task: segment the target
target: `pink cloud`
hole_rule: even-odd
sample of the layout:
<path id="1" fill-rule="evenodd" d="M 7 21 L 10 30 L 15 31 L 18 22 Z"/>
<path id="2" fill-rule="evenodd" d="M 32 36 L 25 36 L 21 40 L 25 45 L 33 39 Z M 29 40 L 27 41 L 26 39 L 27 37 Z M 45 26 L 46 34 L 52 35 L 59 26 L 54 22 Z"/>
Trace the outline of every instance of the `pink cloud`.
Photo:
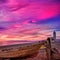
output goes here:
<path id="1" fill-rule="evenodd" d="M 5 21 L 9 21 L 15 24 L 12 24 L 12 26 L 7 26 L 10 28 L 0 33 L 2 37 L 4 37 L 5 34 L 6 35 L 7 35 L 7 37 L 5 36 L 5 38 L 2 39 L 4 40 L 6 38 L 8 41 L 8 37 L 10 39 L 14 39 L 12 38 L 16 39 L 25 40 L 23 39 L 28 40 L 36 40 L 34 39 L 39 40 L 45 39 L 48 37 L 46 36 L 51 36 L 49 29 L 51 26 L 53 27 L 51 24 L 49 27 L 49 24 L 44 25 L 46 24 L 39 24 L 41 25 L 30 23 L 28 22 L 34 22 L 48 19 L 49 18 L 56 16 L 59 14 L 59 4 L 55 2 L 56 3 L 47 2 L 48 1 L 46 0 L 46 2 L 43 2 L 44 0 L 42 2 L 42 0 L 40 0 L 41 2 L 35 2 L 38 0 L 30 2 L 27 0 L 8 0 L 10 1 L 3 7 L 4 11 L 5 12 L 6 12 L 5 16 L 2 12 L 4 18 L 2 18 L 1 22 L 2 20 Z M 45 30 L 48 30 L 48 32 L 45 32 Z M 17 1 L 18 1 L 20 2 L 18 3 Z M 42 30 L 42 34 L 41 32 Z M 7 9 L 4 9 L 5 8 Z"/>
<path id="2" fill-rule="evenodd" d="M 59 14 L 59 5 L 54 3 L 55 4 L 49 4 L 37 3 L 32 3 L 24 8 L 18 10 L 12 13 L 14 14 L 21 17 L 22 18 L 26 20 L 28 18 L 33 18 L 32 22 L 33 21 L 38 20 L 42 20 L 50 18 L 55 16 Z"/>
<path id="3" fill-rule="evenodd" d="M 39 1 L 36 0 L 37 2 L 29 1 L 29 0 L 23 0 L 21 1 L 21 0 L 9 0 L 8 3 L 4 4 L 4 6 L 1 7 L 6 8 L 5 12 L 6 11 L 6 14 L 5 15 L 7 15 L 5 20 L 9 21 L 9 20 L 21 20 L 22 19 L 26 21 L 27 18 L 33 18 L 32 22 L 36 21 L 36 20 L 42 20 L 53 17 L 59 14 L 59 4 L 55 2 L 53 4 L 52 1 L 51 2 L 47 2 L 47 0 L 45 0 L 46 2 L 44 2 L 41 0 Z M 16 10 L 14 11 L 14 10 Z M 41 1 L 42 1 L 42 2 Z M 46 2 L 47 2 L 47 3 Z M 10 11 L 11 10 L 11 11 Z M 2 13 L 3 14 L 3 13 Z M 4 15 L 3 16 L 4 16 Z M 4 20 L 4 19 L 3 20 Z"/>

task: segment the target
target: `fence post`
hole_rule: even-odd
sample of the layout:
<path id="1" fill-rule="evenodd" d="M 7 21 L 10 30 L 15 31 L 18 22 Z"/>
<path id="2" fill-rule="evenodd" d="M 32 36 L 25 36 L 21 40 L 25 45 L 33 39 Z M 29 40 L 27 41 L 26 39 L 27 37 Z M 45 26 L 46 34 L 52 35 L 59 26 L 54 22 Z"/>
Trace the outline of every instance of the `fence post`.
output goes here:
<path id="1" fill-rule="evenodd" d="M 46 49 L 47 60 L 52 60 L 52 57 L 51 46 L 50 38 L 47 38 Z"/>

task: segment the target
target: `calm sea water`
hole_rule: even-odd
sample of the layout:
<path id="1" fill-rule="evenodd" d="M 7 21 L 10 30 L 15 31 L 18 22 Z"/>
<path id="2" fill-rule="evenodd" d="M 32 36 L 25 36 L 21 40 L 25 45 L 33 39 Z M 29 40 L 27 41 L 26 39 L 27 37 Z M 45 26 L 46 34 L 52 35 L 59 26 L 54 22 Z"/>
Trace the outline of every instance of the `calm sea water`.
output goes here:
<path id="1" fill-rule="evenodd" d="M 17 40 L 13 41 L 14 40 L 10 40 L 8 41 L 0 41 L 0 46 L 11 45 L 18 44 L 22 44 L 27 43 L 38 42 L 36 41 L 32 41 L 20 40 L 22 41 Z"/>

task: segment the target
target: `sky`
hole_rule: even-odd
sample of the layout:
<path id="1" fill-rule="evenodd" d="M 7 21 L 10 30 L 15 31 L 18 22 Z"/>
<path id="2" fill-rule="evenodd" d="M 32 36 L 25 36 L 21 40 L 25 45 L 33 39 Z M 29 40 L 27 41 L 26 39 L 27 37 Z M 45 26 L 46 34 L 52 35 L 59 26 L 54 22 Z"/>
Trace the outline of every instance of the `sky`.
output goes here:
<path id="1" fill-rule="evenodd" d="M 40 40 L 46 40 L 48 36 L 49 37 L 52 37 L 53 31 L 56 31 L 57 37 L 57 39 L 60 39 L 60 8 L 59 10 L 60 4 L 60 0 L 0 0 L 0 41 L 13 40 L 27 40 L 31 41 Z"/>

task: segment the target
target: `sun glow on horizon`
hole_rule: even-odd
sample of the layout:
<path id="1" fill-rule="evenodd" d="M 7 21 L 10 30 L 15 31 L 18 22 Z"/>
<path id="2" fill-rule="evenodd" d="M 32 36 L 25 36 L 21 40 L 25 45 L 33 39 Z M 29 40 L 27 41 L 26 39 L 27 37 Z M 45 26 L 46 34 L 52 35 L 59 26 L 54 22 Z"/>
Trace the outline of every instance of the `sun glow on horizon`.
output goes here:
<path id="1" fill-rule="evenodd" d="M 58 0 L 57 1 L 53 0 L 7 0 L 9 1 L 5 3 L 1 2 L 3 3 L 0 2 L 1 3 L 0 6 L 0 41 L 4 41 L 15 40 L 26 40 L 33 41 L 38 40 L 36 41 L 41 40 L 46 40 L 48 36 L 49 37 L 52 37 L 52 32 L 55 30 L 57 34 L 57 39 L 60 39 L 60 17 L 59 12 L 60 14 L 59 10 L 59 6 L 60 4 Z"/>

